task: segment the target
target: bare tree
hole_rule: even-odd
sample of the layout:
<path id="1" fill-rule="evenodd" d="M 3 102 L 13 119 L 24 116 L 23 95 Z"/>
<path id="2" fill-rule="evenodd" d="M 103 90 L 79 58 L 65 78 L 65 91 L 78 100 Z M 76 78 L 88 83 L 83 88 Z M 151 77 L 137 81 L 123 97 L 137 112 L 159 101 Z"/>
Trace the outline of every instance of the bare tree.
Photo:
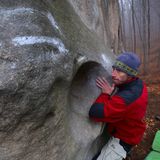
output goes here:
<path id="1" fill-rule="evenodd" d="M 134 0 L 131 1 L 132 14 L 132 18 L 133 32 L 133 49 L 135 53 L 136 51 L 136 33 L 135 22 L 135 18 L 134 14 L 135 16 L 134 5 Z"/>

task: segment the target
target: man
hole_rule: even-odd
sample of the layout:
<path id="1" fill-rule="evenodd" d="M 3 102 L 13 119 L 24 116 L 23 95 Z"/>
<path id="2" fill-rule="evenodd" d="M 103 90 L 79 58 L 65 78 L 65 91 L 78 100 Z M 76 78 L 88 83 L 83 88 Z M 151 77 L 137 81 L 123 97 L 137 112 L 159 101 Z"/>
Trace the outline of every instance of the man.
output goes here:
<path id="1" fill-rule="evenodd" d="M 130 151 L 133 146 L 139 144 L 141 140 L 145 130 L 146 126 L 144 120 L 144 115 L 145 117 L 148 96 L 146 87 L 144 83 L 137 77 L 138 71 L 140 64 L 140 60 L 138 56 L 134 53 L 123 53 L 118 56 L 113 66 L 112 74 L 113 84 L 111 87 L 105 78 L 97 78 L 96 83 L 98 87 L 102 90 L 102 92 L 91 107 L 89 113 L 90 118 L 98 122 L 107 122 L 107 130 L 111 135 L 109 142 L 102 148 L 101 153 L 97 156 L 92 159 L 95 160 L 121 160 L 126 157 L 127 153 Z"/>

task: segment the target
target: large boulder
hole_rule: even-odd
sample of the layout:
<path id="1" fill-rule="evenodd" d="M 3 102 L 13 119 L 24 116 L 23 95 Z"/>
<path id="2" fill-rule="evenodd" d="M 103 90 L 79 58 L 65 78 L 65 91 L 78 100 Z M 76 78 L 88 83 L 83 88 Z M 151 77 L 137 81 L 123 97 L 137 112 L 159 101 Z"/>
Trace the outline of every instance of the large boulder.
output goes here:
<path id="1" fill-rule="evenodd" d="M 0 30 L 0 160 L 78 160 L 82 159 L 86 160 L 93 156 L 101 144 L 96 143 L 97 138 L 101 132 L 102 125 L 91 122 L 88 117 L 88 111 L 91 105 L 101 91 L 96 87 L 95 80 L 97 76 L 104 76 L 109 79 L 113 58 L 112 54 L 94 32 L 88 29 L 82 22 L 69 3 L 65 0 L 13 0 L 0 0 L 0 17 L 1 21 Z"/>

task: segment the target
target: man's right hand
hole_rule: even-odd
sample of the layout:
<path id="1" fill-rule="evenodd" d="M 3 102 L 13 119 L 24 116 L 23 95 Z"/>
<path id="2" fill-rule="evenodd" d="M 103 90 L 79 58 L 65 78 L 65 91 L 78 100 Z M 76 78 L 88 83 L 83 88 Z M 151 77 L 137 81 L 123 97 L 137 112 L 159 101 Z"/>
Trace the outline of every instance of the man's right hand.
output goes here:
<path id="1" fill-rule="evenodd" d="M 113 91 L 115 87 L 115 84 L 112 84 L 112 87 L 107 80 L 103 77 L 101 78 L 102 77 L 98 77 L 96 80 L 96 84 L 102 91 L 102 93 L 107 93 L 105 94 L 111 95 L 111 94 Z"/>

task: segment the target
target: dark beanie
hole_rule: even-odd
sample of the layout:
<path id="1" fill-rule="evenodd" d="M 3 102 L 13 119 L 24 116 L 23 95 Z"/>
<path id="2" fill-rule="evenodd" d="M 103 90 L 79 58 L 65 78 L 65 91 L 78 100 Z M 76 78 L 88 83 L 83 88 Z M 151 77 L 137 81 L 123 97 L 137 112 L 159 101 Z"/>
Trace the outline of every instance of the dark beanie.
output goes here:
<path id="1" fill-rule="evenodd" d="M 138 73 L 138 69 L 141 63 L 139 57 L 134 53 L 130 52 L 126 52 L 121 54 L 116 58 L 116 61 L 113 66 L 113 67 L 118 69 L 126 73 L 131 76 L 136 76 Z"/>

